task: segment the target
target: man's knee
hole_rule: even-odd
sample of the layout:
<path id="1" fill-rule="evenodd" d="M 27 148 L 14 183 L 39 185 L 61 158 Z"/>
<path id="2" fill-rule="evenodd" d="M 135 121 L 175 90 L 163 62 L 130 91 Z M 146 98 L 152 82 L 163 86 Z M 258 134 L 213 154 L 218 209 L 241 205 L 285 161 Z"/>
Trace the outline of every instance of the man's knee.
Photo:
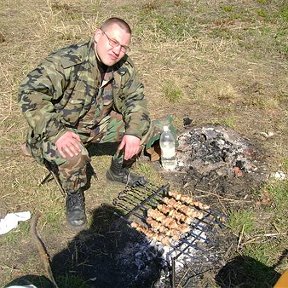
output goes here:
<path id="1" fill-rule="evenodd" d="M 59 171 L 59 175 L 62 186 L 65 191 L 78 191 L 80 188 L 85 186 L 87 182 L 87 175 L 86 166 L 90 159 L 87 151 L 84 147 L 85 150 L 83 154 L 83 150 L 76 156 L 66 159 L 65 163 L 62 164 L 58 166 Z"/>
<path id="2" fill-rule="evenodd" d="M 88 153 L 89 152 L 85 149 L 87 148 L 82 147 L 81 152 L 77 155 L 73 157 L 66 158 L 64 163 L 60 165 L 59 166 L 59 170 L 61 174 L 61 172 L 64 174 L 72 174 L 85 168 L 87 164 L 90 160 Z"/>

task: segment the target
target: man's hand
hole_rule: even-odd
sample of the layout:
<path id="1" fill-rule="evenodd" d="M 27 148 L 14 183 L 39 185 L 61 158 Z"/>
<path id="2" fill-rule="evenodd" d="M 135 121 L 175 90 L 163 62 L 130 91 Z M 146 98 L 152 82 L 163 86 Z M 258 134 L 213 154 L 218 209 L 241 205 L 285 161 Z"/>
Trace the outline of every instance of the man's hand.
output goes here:
<path id="1" fill-rule="evenodd" d="M 67 158 L 77 156 L 81 151 L 81 141 L 79 135 L 71 131 L 66 131 L 55 143 L 56 147 L 60 154 L 63 158 Z"/>
<path id="2" fill-rule="evenodd" d="M 140 140 L 138 137 L 131 135 L 124 135 L 120 144 L 118 148 L 118 150 L 122 150 L 124 147 L 124 159 L 127 160 L 131 158 L 139 153 L 141 149 L 140 144 Z"/>

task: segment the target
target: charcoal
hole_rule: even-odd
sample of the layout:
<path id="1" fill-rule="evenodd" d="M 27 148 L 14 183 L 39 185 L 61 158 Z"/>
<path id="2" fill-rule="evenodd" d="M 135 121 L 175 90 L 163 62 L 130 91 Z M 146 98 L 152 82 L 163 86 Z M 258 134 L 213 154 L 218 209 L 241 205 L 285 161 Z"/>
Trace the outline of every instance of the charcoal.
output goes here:
<path id="1" fill-rule="evenodd" d="M 182 179 L 183 185 L 207 191 L 211 190 L 220 194 L 239 194 L 241 187 L 245 187 L 246 193 L 260 187 L 268 178 L 267 166 L 264 160 L 264 155 L 257 145 L 230 128 L 217 125 L 206 125 L 208 126 L 195 127 L 185 130 L 184 133 L 178 135 L 178 141 L 179 145 L 176 152 L 177 162 L 176 171 L 181 172 L 183 176 Z M 179 182 L 179 176 L 175 179 Z"/>

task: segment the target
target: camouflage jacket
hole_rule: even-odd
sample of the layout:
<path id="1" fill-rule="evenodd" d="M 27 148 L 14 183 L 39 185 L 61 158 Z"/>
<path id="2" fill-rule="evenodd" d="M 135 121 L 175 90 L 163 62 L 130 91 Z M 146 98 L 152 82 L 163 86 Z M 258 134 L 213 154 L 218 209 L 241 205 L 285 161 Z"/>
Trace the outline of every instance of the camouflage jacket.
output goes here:
<path id="1" fill-rule="evenodd" d="M 96 105 L 95 118 L 99 116 L 103 107 L 103 99 L 99 96 L 98 92 L 101 81 L 101 77 L 93 47 L 93 40 L 85 43 L 70 46 L 57 51 L 48 56 L 38 67 L 29 73 L 20 86 L 19 93 L 19 104 L 30 127 L 30 132 L 28 135 L 28 143 L 34 144 L 46 138 L 55 137 L 70 128 L 76 128 L 79 121 L 90 109 L 92 105 Z M 133 63 L 126 54 L 123 59 L 112 67 L 113 82 L 112 83 L 113 109 L 122 114 L 125 125 L 125 134 L 134 135 L 141 139 L 143 135 L 147 132 L 150 124 L 150 120 L 146 105 L 143 92 L 143 85 L 138 81 Z"/>

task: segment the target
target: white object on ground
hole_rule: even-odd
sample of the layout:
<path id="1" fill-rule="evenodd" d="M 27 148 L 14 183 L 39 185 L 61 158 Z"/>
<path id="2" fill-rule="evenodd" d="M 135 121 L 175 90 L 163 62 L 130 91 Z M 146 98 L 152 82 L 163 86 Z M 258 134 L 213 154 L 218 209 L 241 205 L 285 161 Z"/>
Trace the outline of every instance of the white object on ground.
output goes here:
<path id="1" fill-rule="evenodd" d="M 274 136 L 276 134 L 274 132 L 271 131 L 267 132 L 260 132 L 258 133 L 266 138 L 270 138 Z"/>
<path id="2" fill-rule="evenodd" d="M 30 219 L 31 217 L 31 213 L 28 211 L 24 212 L 9 213 L 2 219 L 0 219 L 0 235 L 4 234 L 17 227 L 19 221 L 25 221 Z"/>
<path id="3" fill-rule="evenodd" d="M 286 174 L 282 171 L 278 171 L 274 173 L 273 176 L 275 179 L 280 180 L 285 180 L 286 178 Z"/>

